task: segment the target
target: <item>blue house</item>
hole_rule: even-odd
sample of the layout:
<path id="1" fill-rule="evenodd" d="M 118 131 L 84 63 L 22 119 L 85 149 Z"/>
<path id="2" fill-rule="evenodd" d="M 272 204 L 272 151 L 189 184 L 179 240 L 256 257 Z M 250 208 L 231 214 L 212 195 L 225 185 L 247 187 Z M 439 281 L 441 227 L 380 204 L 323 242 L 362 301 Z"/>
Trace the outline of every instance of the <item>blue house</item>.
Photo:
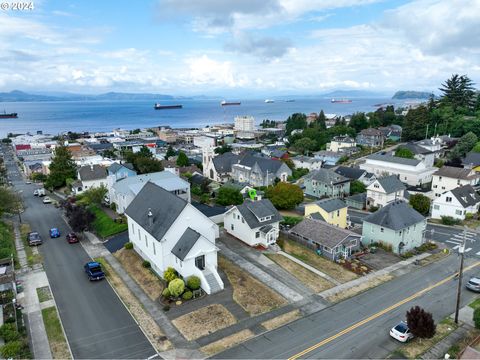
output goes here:
<path id="1" fill-rule="evenodd" d="M 137 173 L 134 169 L 132 164 L 128 163 L 118 164 L 120 163 L 114 163 L 107 168 L 109 178 L 111 175 L 114 179 L 114 182 L 118 181 L 125 178 L 138 175 L 137 174 Z"/>
<path id="2" fill-rule="evenodd" d="M 323 150 L 314 153 L 314 158 L 322 161 L 324 166 L 328 167 L 332 167 L 335 166 L 343 155 L 344 154 L 336 152 Z"/>

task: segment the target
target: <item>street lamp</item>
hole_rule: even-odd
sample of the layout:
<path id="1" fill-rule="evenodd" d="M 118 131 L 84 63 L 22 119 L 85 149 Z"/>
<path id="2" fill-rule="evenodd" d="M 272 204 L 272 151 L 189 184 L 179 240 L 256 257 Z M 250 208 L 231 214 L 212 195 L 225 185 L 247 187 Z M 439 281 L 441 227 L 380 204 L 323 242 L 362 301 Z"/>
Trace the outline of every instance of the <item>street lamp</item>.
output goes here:
<path id="1" fill-rule="evenodd" d="M 456 303 L 455 316 L 454 322 L 458 325 L 458 320 L 460 303 L 461 295 L 462 283 L 463 271 L 464 257 L 466 241 L 468 240 L 473 242 L 476 240 L 471 236 L 475 236 L 475 233 L 467 232 L 468 227 L 465 226 L 464 229 L 463 234 L 456 234 L 452 237 L 456 240 L 461 240 L 462 242 L 458 249 L 460 256 L 460 265 L 458 275 L 458 283 Z"/>

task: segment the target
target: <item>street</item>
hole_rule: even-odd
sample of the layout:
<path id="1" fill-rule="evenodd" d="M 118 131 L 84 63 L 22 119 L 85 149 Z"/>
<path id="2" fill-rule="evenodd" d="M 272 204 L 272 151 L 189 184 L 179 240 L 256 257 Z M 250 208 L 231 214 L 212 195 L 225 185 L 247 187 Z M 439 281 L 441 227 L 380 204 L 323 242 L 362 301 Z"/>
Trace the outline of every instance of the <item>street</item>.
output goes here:
<path id="1" fill-rule="evenodd" d="M 52 204 L 43 204 L 42 199 L 34 196 L 33 191 L 39 186 L 34 184 L 25 184 L 14 162 L 7 156 L 6 161 L 8 175 L 16 190 L 21 192 L 24 201 L 25 211 L 22 215 L 23 221 L 29 223 L 33 231 L 38 231 L 42 237 L 44 242 L 38 247 L 44 261 L 44 266 L 74 358 L 146 358 L 157 354 L 137 324 L 113 290 L 107 281 L 90 282 L 83 270 L 83 266 L 90 258 L 80 244 L 68 244 L 65 239 L 65 235 L 69 232 L 69 228 L 60 215 L 60 210 L 55 208 Z M 57 227 L 61 233 L 61 238 L 49 239 L 49 231 L 50 227 Z"/>
<path id="2" fill-rule="evenodd" d="M 294 322 L 288 325 L 254 338 L 240 345 L 215 356 L 215 358 L 283 358 L 297 357 L 308 358 L 385 358 L 401 344 L 389 336 L 389 329 L 405 318 L 405 312 L 416 304 L 432 313 L 436 322 L 455 312 L 455 300 L 457 280 L 452 278 L 458 266 L 457 256 L 453 255 L 443 260 L 425 267 L 419 267 L 411 272 L 361 294 Z M 464 306 L 478 296 L 464 289 L 461 302 Z M 476 267 L 466 272 L 465 278 L 479 271 L 479 262 L 467 259 L 467 266 L 475 263 Z"/>

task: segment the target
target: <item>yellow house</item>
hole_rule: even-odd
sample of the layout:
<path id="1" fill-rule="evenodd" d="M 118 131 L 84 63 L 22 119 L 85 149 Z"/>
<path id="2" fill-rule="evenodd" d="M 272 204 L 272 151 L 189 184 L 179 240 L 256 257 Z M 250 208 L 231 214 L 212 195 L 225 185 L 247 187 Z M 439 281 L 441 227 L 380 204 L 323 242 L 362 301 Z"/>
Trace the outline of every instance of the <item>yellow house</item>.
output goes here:
<path id="1" fill-rule="evenodd" d="M 307 204 L 305 207 L 305 216 L 310 218 L 315 219 L 323 220 L 329 224 L 337 226 L 341 228 L 347 228 L 347 206 L 345 202 L 337 198 L 333 199 L 325 199 L 317 201 L 313 203 Z"/>

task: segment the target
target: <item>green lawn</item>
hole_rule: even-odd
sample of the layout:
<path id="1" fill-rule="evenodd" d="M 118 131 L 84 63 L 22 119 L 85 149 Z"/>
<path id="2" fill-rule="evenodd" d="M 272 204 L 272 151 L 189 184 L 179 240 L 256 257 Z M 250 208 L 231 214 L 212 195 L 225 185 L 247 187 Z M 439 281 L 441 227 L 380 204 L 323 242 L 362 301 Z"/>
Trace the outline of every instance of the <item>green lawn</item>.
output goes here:
<path id="1" fill-rule="evenodd" d="M 13 226 L 8 223 L 0 221 L 0 259 L 10 258 L 13 253 L 15 268 L 20 268 L 18 263 L 16 250 L 14 237 Z"/>
<path id="2" fill-rule="evenodd" d="M 475 309 L 479 307 L 480 307 L 480 298 L 479 298 L 475 300 L 471 303 L 468 305 L 472 308 Z"/>
<path id="3" fill-rule="evenodd" d="M 56 307 L 50 307 L 42 310 L 42 315 L 51 351 L 54 359 L 69 359 L 71 358 L 69 350 L 67 344 L 57 312 Z"/>
<path id="4" fill-rule="evenodd" d="M 35 264 L 39 264 L 43 262 L 43 259 L 40 253 L 33 254 L 33 248 L 28 244 L 27 237 L 28 233 L 32 231 L 30 225 L 26 222 L 22 223 L 20 227 L 21 239 L 23 243 L 25 252 L 27 257 L 27 262 L 29 266 L 33 266 Z"/>
<path id="5" fill-rule="evenodd" d="M 95 231 L 100 237 L 105 238 L 127 230 L 128 227 L 126 223 L 117 223 L 113 220 L 101 209 L 96 206 L 91 206 L 90 209 L 95 215 L 95 220 L 93 223 L 93 227 Z"/>

